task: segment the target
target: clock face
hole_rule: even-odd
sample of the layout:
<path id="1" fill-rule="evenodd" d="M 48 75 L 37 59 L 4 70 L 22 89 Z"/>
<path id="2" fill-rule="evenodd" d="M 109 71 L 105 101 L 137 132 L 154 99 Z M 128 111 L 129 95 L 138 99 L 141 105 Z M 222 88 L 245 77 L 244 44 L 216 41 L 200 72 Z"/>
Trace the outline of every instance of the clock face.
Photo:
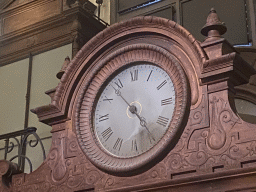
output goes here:
<path id="1" fill-rule="evenodd" d="M 182 131 L 183 127 L 182 123 L 185 116 L 185 111 L 188 101 L 186 76 L 177 58 L 162 48 L 143 44 L 136 44 L 121 48 L 108 55 L 95 63 L 88 73 L 84 73 L 84 80 L 79 89 L 74 116 L 76 131 L 79 145 L 89 160 L 95 165 L 101 169 L 116 174 L 133 174 L 139 172 L 148 166 L 152 166 L 156 161 L 162 158 L 174 147 L 178 140 Z"/>
<path id="2" fill-rule="evenodd" d="M 142 63 L 143 64 L 131 65 L 120 71 L 110 80 L 106 82 L 104 87 L 98 95 L 98 99 L 96 102 L 93 123 L 93 130 L 99 143 L 109 154 L 120 158 L 135 157 L 149 150 L 158 143 L 165 134 L 169 127 L 175 107 L 175 90 L 174 85 L 169 75 L 160 67 L 152 64 Z"/>

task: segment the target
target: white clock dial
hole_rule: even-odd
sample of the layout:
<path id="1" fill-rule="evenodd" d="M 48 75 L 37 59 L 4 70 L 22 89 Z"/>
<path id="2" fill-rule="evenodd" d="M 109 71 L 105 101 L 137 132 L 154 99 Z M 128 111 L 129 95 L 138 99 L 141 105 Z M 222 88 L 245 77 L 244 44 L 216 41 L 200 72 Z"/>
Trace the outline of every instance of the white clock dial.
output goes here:
<path id="1" fill-rule="evenodd" d="M 100 94 L 96 104 L 94 116 L 94 131 L 97 139 L 103 148 L 109 153 L 114 156 L 124 158 L 137 156 L 147 151 L 157 144 L 164 135 L 169 127 L 173 114 L 175 106 L 175 92 L 173 82 L 167 73 L 161 68 L 151 64 L 140 64 L 126 68 L 114 76 L 105 86 Z"/>

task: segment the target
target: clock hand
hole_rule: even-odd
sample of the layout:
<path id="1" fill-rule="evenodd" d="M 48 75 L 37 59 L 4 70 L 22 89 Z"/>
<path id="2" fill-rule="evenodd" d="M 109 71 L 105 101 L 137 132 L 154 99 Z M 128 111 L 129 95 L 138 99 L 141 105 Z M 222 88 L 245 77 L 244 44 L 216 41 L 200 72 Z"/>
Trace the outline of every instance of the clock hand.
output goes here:
<path id="1" fill-rule="evenodd" d="M 129 107 L 130 109 L 131 106 L 130 105 L 124 98 L 121 94 L 121 91 L 117 89 L 116 89 L 111 85 L 115 91 L 115 93 L 116 95 L 121 97 L 126 103 Z"/>
<path id="2" fill-rule="evenodd" d="M 154 141 L 155 141 L 155 140 L 152 134 L 149 130 L 147 126 L 146 127 L 146 122 L 144 117 L 142 117 L 138 114 L 136 110 L 137 110 L 135 106 L 132 105 L 132 106 L 126 101 L 122 95 L 120 90 L 116 89 L 111 85 L 115 91 L 115 93 L 116 95 L 121 97 L 126 103 L 129 107 L 130 112 L 134 114 L 138 117 L 140 121 L 140 125 L 143 127 L 145 127 L 148 132 Z"/>
<path id="3" fill-rule="evenodd" d="M 152 134 L 149 130 L 147 126 L 145 125 L 147 125 L 146 120 L 144 117 L 139 116 L 139 115 L 135 109 L 134 112 L 131 111 L 130 109 L 131 113 L 135 113 L 134 114 L 139 118 L 140 122 L 140 124 L 143 128 L 144 126 L 148 132 L 154 141 L 155 141 L 155 139 Z"/>

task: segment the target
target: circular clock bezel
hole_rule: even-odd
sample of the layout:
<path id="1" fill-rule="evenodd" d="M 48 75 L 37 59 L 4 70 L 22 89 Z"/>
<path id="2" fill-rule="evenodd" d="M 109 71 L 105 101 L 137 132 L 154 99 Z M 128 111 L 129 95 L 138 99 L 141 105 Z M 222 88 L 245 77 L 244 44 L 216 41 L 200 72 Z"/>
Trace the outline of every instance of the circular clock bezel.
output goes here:
<path id="1" fill-rule="evenodd" d="M 188 87 L 185 74 L 177 58 L 167 51 L 155 45 L 141 44 L 133 44 L 118 50 L 109 55 L 104 59 L 95 64 L 95 67 L 90 78 L 85 79 L 79 91 L 79 95 L 75 115 L 75 126 L 79 145 L 89 160 L 98 167 L 108 172 L 117 173 L 124 173 L 133 172 L 144 166 L 148 165 L 158 158 L 166 149 L 171 150 L 175 145 L 178 140 L 180 126 L 185 114 L 185 110 L 188 103 Z M 115 74 L 123 68 L 139 62 L 140 63 L 150 63 L 163 69 L 170 77 L 173 83 L 175 91 L 175 108 L 168 128 L 166 132 L 159 142 L 149 150 L 135 157 L 123 158 L 112 155 L 104 149 L 95 136 L 93 128 L 94 110 L 98 96 L 106 83 Z"/>

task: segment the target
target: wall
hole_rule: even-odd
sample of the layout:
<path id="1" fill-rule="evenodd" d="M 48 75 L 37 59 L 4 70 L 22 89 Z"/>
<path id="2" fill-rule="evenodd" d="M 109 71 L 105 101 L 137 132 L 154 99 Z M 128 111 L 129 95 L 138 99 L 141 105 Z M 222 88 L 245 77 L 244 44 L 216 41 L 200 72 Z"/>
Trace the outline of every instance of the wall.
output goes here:
<path id="1" fill-rule="evenodd" d="M 0 84 L 1 93 L 0 91 L 0 106 L 1 108 L 0 113 L 1 131 L 3 134 L 24 129 L 25 109 L 25 98 L 27 90 L 28 69 L 29 59 L 25 59 L 2 67 L 0 67 L 0 81 L 4 83 Z M 68 44 L 68 45 L 33 56 L 32 67 L 30 109 L 49 104 L 51 100 L 49 96 L 44 92 L 57 86 L 59 81 L 56 77 L 57 72 L 61 69 L 63 63 L 66 56 L 72 57 L 72 44 Z M 51 127 L 39 122 L 37 116 L 30 112 L 29 115 L 28 127 L 37 127 L 37 133 L 42 140 L 47 154 L 51 145 Z M 27 147 L 27 155 L 32 162 L 34 171 L 41 163 L 43 159 L 42 152 L 38 144 L 35 148 Z M 0 143 L 0 158 L 4 159 L 4 142 L 3 139 Z M 7 158 L 8 159 L 17 154 L 17 147 Z M 29 172 L 28 165 L 26 163 L 25 172 Z M 28 137 L 34 140 L 33 136 Z"/>

